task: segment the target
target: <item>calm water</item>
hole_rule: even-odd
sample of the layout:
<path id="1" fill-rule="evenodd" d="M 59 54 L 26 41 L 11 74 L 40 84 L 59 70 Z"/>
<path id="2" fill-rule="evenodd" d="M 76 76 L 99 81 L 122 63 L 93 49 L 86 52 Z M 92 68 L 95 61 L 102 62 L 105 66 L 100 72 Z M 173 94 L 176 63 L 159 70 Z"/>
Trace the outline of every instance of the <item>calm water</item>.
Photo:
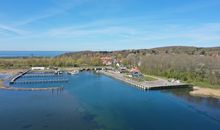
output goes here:
<path id="1" fill-rule="evenodd" d="M 0 130 L 83 130 L 147 130 L 211 130 L 220 130 L 220 101 L 215 99 L 207 98 L 196 98 L 188 95 L 188 89 L 159 91 L 143 91 L 108 77 L 85 72 L 74 76 L 69 76 L 70 81 L 67 83 L 57 84 L 53 84 L 66 87 L 63 92 L 45 92 L 47 91 L 38 92 L 8 91 L 0 90 Z M 52 86 L 52 84 L 39 84 L 34 87 Z M 30 85 L 24 85 L 18 84 L 17 87 L 21 86 L 26 87 Z"/>
<path id="2" fill-rule="evenodd" d="M 40 57 L 53 57 L 57 56 L 61 54 L 63 54 L 67 51 L 0 51 L 0 57 L 33 57 L 31 56 Z"/>

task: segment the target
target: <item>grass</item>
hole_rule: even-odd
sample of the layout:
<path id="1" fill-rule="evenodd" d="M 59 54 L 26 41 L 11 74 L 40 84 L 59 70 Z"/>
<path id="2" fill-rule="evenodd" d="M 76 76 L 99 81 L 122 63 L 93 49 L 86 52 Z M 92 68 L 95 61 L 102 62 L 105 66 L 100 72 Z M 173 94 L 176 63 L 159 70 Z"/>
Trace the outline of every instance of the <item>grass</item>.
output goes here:
<path id="1" fill-rule="evenodd" d="M 213 85 L 209 83 L 205 82 L 192 82 L 193 85 L 205 88 L 211 88 L 216 89 L 220 89 L 220 85 Z"/>
<path id="2" fill-rule="evenodd" d="M 196 86 L 204 88 L 205 88 L 220 89 L 220 84 L 216 85 L 211 84 L 207 82 L 192 81 L 185 81 L 181 80 L 181 82 L 186 83 L 193 84 L 191 85 Z M 155 80 L 156 78 L 156 77 L 167 80 L 169 80 L 169 78 L 164 76 L 155 76 Z M 146 76 L 153 78 L 154 78 L 154 76 L 148 75 L 146 73 L 145 77 Z"/>
<path id="3" fill-rule="evenodd" d="M 152 76 L 144 75 L 144 80 L 147 81 L 153 81 L 158 80 Z"/>

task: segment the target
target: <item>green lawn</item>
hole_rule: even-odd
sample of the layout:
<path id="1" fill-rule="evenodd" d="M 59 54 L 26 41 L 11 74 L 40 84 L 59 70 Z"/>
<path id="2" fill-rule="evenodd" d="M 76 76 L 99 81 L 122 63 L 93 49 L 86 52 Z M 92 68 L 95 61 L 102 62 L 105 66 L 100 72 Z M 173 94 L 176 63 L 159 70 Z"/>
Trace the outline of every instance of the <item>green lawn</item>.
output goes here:
<path id="1" fill-rule="evenodd" d="M 153 81 L 157 80 L 157 79 L 151 76 L 145 75 L 144 76 L 144 80 L 149 81 Z"/>

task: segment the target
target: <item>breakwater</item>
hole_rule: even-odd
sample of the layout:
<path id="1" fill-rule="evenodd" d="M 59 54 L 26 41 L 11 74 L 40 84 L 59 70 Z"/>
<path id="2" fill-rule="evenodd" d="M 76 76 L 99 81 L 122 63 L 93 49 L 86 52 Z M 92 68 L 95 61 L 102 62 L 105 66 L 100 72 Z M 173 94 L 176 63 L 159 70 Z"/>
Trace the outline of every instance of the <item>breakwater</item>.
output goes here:
<path id="1" fill-rule="evenodd" d="M 172 82 L 166 81 L 168 80 L 159 79 L 155 81 L 145 81 L 141 82 L 134 80 L 130 78 L 125 77 L 125 75 L 120 73 L 118 73 L 111 71 L 100 71 L 98 72 L 113 78 L 124 82 L 141 89 L 146 90 L 152 90 L 163 89 L 180 88 L 190 87 L 191 85 L 183 83 L 178 83 Z"/>

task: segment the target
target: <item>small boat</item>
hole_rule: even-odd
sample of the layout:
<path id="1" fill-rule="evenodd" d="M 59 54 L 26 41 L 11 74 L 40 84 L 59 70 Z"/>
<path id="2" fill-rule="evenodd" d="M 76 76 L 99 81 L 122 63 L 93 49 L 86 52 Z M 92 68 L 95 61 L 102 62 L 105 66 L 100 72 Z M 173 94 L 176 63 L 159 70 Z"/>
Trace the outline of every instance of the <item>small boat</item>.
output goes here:
<path id="1" fill-rule="evenodd" d="M 75 70 L 71 72 L 68 72 L 68 74 L 73 75 L 75 75 L 79 73 L 79 70 Z"/>

